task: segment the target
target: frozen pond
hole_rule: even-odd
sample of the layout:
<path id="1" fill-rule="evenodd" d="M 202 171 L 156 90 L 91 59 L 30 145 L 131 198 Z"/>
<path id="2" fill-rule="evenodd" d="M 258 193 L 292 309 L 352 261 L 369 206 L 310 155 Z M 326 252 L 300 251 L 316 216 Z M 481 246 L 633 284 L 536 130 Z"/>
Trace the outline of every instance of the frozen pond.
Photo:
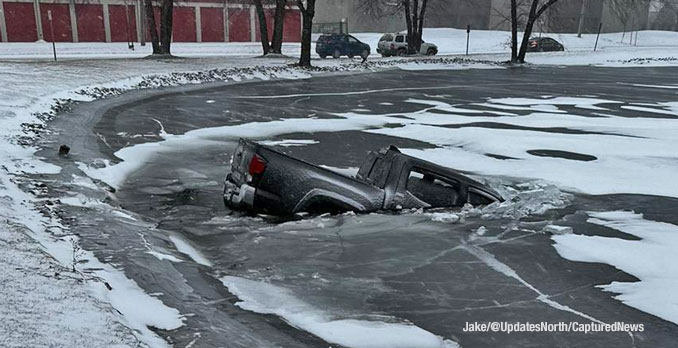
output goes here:
<path id="1" fill-rule="evenodd" d="M 45 146 L 67 143 L 74 149 L 68 160 L 43 152 L 52 162 L 64 168 L 51 186 L 84 246 L 102 260 L 120 267 L 144 289 L 183 315 L 185 325 L 174 331 L 156 330 L 177 346 L 257 346 L 316 347 L 330 344 L 351 347 L 460 347 L 573 345 L 635 347 L 665 346 L 678 339 L 678 329 L 671 305 L 642 299 L 653 296 L 667 296 L 676 283 L 675 267 L 655 260 L 675 258 L 678 188 L 671 180 L 678 167 L 678 103 L 674 87 L 675 68 L 561 68 L 553 67 L 514 72 L 510 69 L 493 70 L 390 72 L 211 87 L 197 90 L 152 91 L 79 105 L 71 112 L 84 117 L 59 117 L 51 125 L 56 132 Z M 413 155 L 463 170 L 497 188 L 508 202 L 483 208 L 316 216 L 284 222 L 227 211 L 221 201 L 222 181 L 233 149 L 239 136 L 256 138 L 294 156 L 349 174 L 359 165 L 366 151 L 394 144 Z M 644 333 L 464 333 L 466 323 L 490 321 L 527 322 L 644 323 Z M 642 250 L 645 268 L 627 259 L 636 250 Z M 652 248 L 646 241 L 666 243 L 666 248 Z M 610 254 L 595 252 L 610 247 Z"/>

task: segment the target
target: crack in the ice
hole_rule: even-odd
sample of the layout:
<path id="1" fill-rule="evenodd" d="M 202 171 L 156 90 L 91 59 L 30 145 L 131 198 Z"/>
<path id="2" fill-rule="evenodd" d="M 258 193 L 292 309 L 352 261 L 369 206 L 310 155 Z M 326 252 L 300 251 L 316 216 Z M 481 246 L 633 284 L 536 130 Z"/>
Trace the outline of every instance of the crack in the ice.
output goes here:
<path id="1" fill-rule="evenodd" d="M 588 320 L 600 324 L 608 324 L 587 314 L 576 310 L 568 306 L 559 303 L 551 299 L 551 296 L 543 293 L 521 277 L 511 268 L 494 257 L 495 256 L 478 246 L 467 244 L 463 244 L 461 247 L 475 257 L 482 261 L 488 266 L 498 272 L 515 279 L 538 295 L 536 300 L 545 304 L 555 309 L 571 313 Z M 632 332 L 627 332 L 631 339 L 632 346 L 635 346 L 635 338 Z"/>
<path id="2" fill-rule="evenodd" d="M 488 266 L 498 272 L 515 279 L 538 295 L 536 299 L 541 302 L 555 309 L 572 313 L 578 316 L 603 325 L 605 323 L 591 316 L 561 304 L 555 301 L 551 300 L 549 295 L 543 293 L 521 277 L 511 268 L 498 260 L 490 253 L 478 246 L 468 244 L 464 244 L 462 248 L 485 263 Z"/>

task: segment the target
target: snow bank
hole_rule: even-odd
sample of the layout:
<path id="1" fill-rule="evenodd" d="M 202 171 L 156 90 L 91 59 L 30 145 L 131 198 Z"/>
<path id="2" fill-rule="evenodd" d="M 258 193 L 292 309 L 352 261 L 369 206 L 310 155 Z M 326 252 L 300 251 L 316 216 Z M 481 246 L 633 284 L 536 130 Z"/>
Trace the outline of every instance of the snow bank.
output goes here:
<path id="1" fill-rule="evenodd" d="M 611 211 L 607 212 L 587 212 L 590 217 L 587 222 L 611 228 L 641 238 L 641 240 L 627 240 L 618 238 L 572 234 L 551 236 L 555 242 L 554 247 L 561 256 L 572 261 L 603 263 L 613 266 L 640 279 L 638 282 L 615 282 L 598 286 L 606 291 L 620 294 L 614 297 L 630 306 L 672 322 L 678 324 L 678 260 L 675 256 L 678 249 L 678 226 L 644 219 L 642 215 L 627 211 Z"/>
<path id="2" fill-rule="evenodd" d="M 91 280 L 87 284 L 93 291 L 89 294 L 82 294 L 79 288 L 71 291 L 86 297 L 75 299 L 65 296 L 60 299 L 61 305 L 66 307 L 77 302 L 83 308 L 76 308 L 72 311 L 86 311 L 90 313 L 87 319 L 91 323 L 82 326 L 92 328 L 93 332 L 83 331 L 79 334 L 85 336 L 101 334 L 115 336 L 114 330 L 123 331 L 120 327 L 107 328 L 111 321 L 109 309 L 104 307 L 103 303 L 108 303 L 118 314 L 117 319 L 131 329 L 137 339 L 151 347 L 168 347 L 167 343 L 148 328 L 155 327 L 167 330 L 175 329 L 183 325 L 183 319 L 175 309 L 167 307 L 158 299 L 147 294 L 133 281 L 127 278 L 124 273 L 108 264 L 100 262 L 91 252 L 79 249 L 76 236 L 68 235 L 68 229 L 52 218 L 42 216 L 33 205 L 35 198 L 24 192 L 10 181 L 1 181 L 0 194 L 4 201 L 0 208 L 0 217 L 9 223 L 1 229 L 14 228 L 26 229 L 30 237 L 58 263 L 58 272 L 69 273 L 68 268 L 73 267 L 74 257 L 81 263 L 86 263 L 89 271 L 81 274 L 83 278 Z M 18 340 L 24 344 L 41 345 L 42 341 L 33 341 L 26 337 L 19 337 Z M 52 282 L 48 281 L 41 286 L 54 286 Z M 73 319 L 74 327 L 77 328 L 78 319 Z M 58 231 L 59 236 L 54 236 L 51 231 Z M 38 303 L 47 300 L 33 298 Z M 17 297 L 17 301 L 23 300 L 19 293 Z M 13 313 L 0 313 L 11 317 Z M 49 331 L 51 327 L 49 323 L 45 323 Z M 9 317 L 2 320 L 12 322 Z M 53 313 L 45 313 L 48 318 Z M 21 278 L 12 280 L 21 282 Z M 64 342 L 66 346 L 72 342 Z M 51 263 L 57 264 L 53 261 L 45 261 Z M 10 248 L 9 253 L 15 252 Z"/>
<path id="3" fill-rule="evenodd" d="M 286 289 L 267 283 L 238 277 L 228 276 L 221 279 L 230 292 L 237 296 L 241 300 L 236 305 L 246 310 L 258 313 L 277 315 L 293 326 L 313 334 L 328 342 L 352 348 L 450 348 L 459 347 L 455 342 L 444 339 L 418 327 L 406 322 L 391 322 L 397 319 L 391 317 L 389 322 L 358 319 L 340 318 L 340 314 L 327 312 L 314 307 L 297 298 Z"/>

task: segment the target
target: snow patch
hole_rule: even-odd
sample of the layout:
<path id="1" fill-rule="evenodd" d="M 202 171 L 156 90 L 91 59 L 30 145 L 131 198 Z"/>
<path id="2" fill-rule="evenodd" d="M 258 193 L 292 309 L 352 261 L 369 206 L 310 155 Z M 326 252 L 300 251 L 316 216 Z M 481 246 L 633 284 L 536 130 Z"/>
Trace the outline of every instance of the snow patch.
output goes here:
<path id="1" fill-rule="evenodd" d="M 152 160 L 153 156 L 159 153 L 185 150 L 187 147 L 192 148 L 200 147 L 214 142 L 235 141 L 241 137 L 253 139 L 266 138 L 277 135 L 298 132 L 312 132 L 350 130 L 359 130 L 369 127 L 384 125 L 389 120 L 364 116 L 357 116 L 338 119 L 288 119 L 266 122 L 255 122 L 231 126 L 212 127 L 193 130 L 180 135 L 165 136 L 164 141 L 139 144 L 123 148 L 114 153 L 122 162 L 102 168 L 90 165 L 79 164 L 79 168 L 89 176 L 100 180 L 117 189 L 123 185 L 127 177 L 135 172 Z"/>
<path id="2" fill-rule="evenodd" d="M 277 315 L 293 326 L 313 334 L 329 342 L 352 348 L 459 348 L 458 344 L 450 340 L 446 340 L 407 322 L 387 322 L 383 321 L 345 318 L 339 318 L 337 314 L 329 313 L 316 308 L 295 297 L 288 290 L 268 283 L 230 276 L 221 279 L 230 292 L 237 296 L 240 300 L 236 305 L 246 310 L 258 313 Z"/>
<path id="3" fill-rule="evenodd" d="M 543 232 L 550 233 L 556 235 L 569 234 L 573 232 L 573 231 L 572 227 L 566 226 L 561 226 L 557 225 L 549 224 L 542 229 Z"/>
<path id="4" fill-rule="evenodd" d="M 554 98 L 492 98 L 488 99 L 488 102 L 493 103 L 517 106 L 546 105 L 562 105 L 583 106 L 587 106 L 600 104 L 621 103 L 617 101 L 594 98 L 570 97 L 556 97 Z"/>
<path id="5" fill-rule="evenodd" d="M 617 230 L 641 238 L 641 240 L 627 240 L 619 238 L 570 234 L 552 236 L 554 247 L 561 256 L 569 260 L 574 261 L 608 264 L 641 279 L 637 282 L 615 282 L 598 286 L 606 291 L 620 294 L 613 297 L 625 304 L 674 323 L 678 324 L 678 261 L 675 254 L 678 249 L 678 226 L 671 224 L 643 219 L 643 215 L 628 211 L 610 211 L 606 212 L 588 212 L 589 218 L 587 222 Z"/>
<path id="6" fill-rule="evenodd" d="M 321 167 L 329 170 L 342 175 L 349 177 L 355 177 L 359 171 L 359 167 L 336 167 L 324 165 L 318 165 Z"/>
<path id="7" fill-rule="evenodd" d="M 212 267 L 212 262 L 208 259 L 199 251 L 194 247 L 187 241 L 180 237 L 172 235 L 170 235 L 169 238 L 174 244 L 178 251 L 188 256 L 197 263 L 208 267 Z"/>
<path id="8" fill-rule="evenodd" d="M 259 141 L 260 144 L 270 146 L 293 147 L 310 145 L 320 143 L 315 140 L 293 139 L 288 139 L 286 140 L 267 140 Z"/>

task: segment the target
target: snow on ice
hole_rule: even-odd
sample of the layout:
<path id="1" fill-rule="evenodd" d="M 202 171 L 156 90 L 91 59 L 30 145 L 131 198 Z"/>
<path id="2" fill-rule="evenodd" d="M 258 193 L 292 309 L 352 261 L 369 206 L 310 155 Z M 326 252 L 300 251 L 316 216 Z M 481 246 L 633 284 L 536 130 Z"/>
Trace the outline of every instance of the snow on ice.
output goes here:
<path id="1" fill-rule="evenodd" d="M 314 307 L 300 300 L 287 290 L 269 283 L 230 276 L 222 277 L 223 284 L 241 300 L 236 305 L 246 310 L 264 314 L 274 314 L 281 317 L 291 325 L 298 328 L 311 333 L 329 342 L 352 348 L 459 348 L 456 342 L 442 338 L 407 322 L 390 322 L 397 319 L 391 317 L 388 323 L 384 321 L 347 318 L 335 313 L 330 313 Z"/>
<path id="2" fill-rule="evenodd" d="M 588 212 L 588 222 L 606 227 L 639 237 L 641 240 L 630 240 L 618 238 L 575 234 L 555 235 L 551 237 L 555 242 L 554 247 L 562 257 L 574 261 L 604 263 L 615 267 L 640 279 L 638 282 L 615 282 L 598 286 L 606 291 L 619 294 L 615 298 L 630 306 L 672 322 L 678 324 L 678 259 L 675 254 L 678 249 L 678 226 L 644 219 L 643 215 L 628 211 L 610 211 L 606 212 Z"/>

